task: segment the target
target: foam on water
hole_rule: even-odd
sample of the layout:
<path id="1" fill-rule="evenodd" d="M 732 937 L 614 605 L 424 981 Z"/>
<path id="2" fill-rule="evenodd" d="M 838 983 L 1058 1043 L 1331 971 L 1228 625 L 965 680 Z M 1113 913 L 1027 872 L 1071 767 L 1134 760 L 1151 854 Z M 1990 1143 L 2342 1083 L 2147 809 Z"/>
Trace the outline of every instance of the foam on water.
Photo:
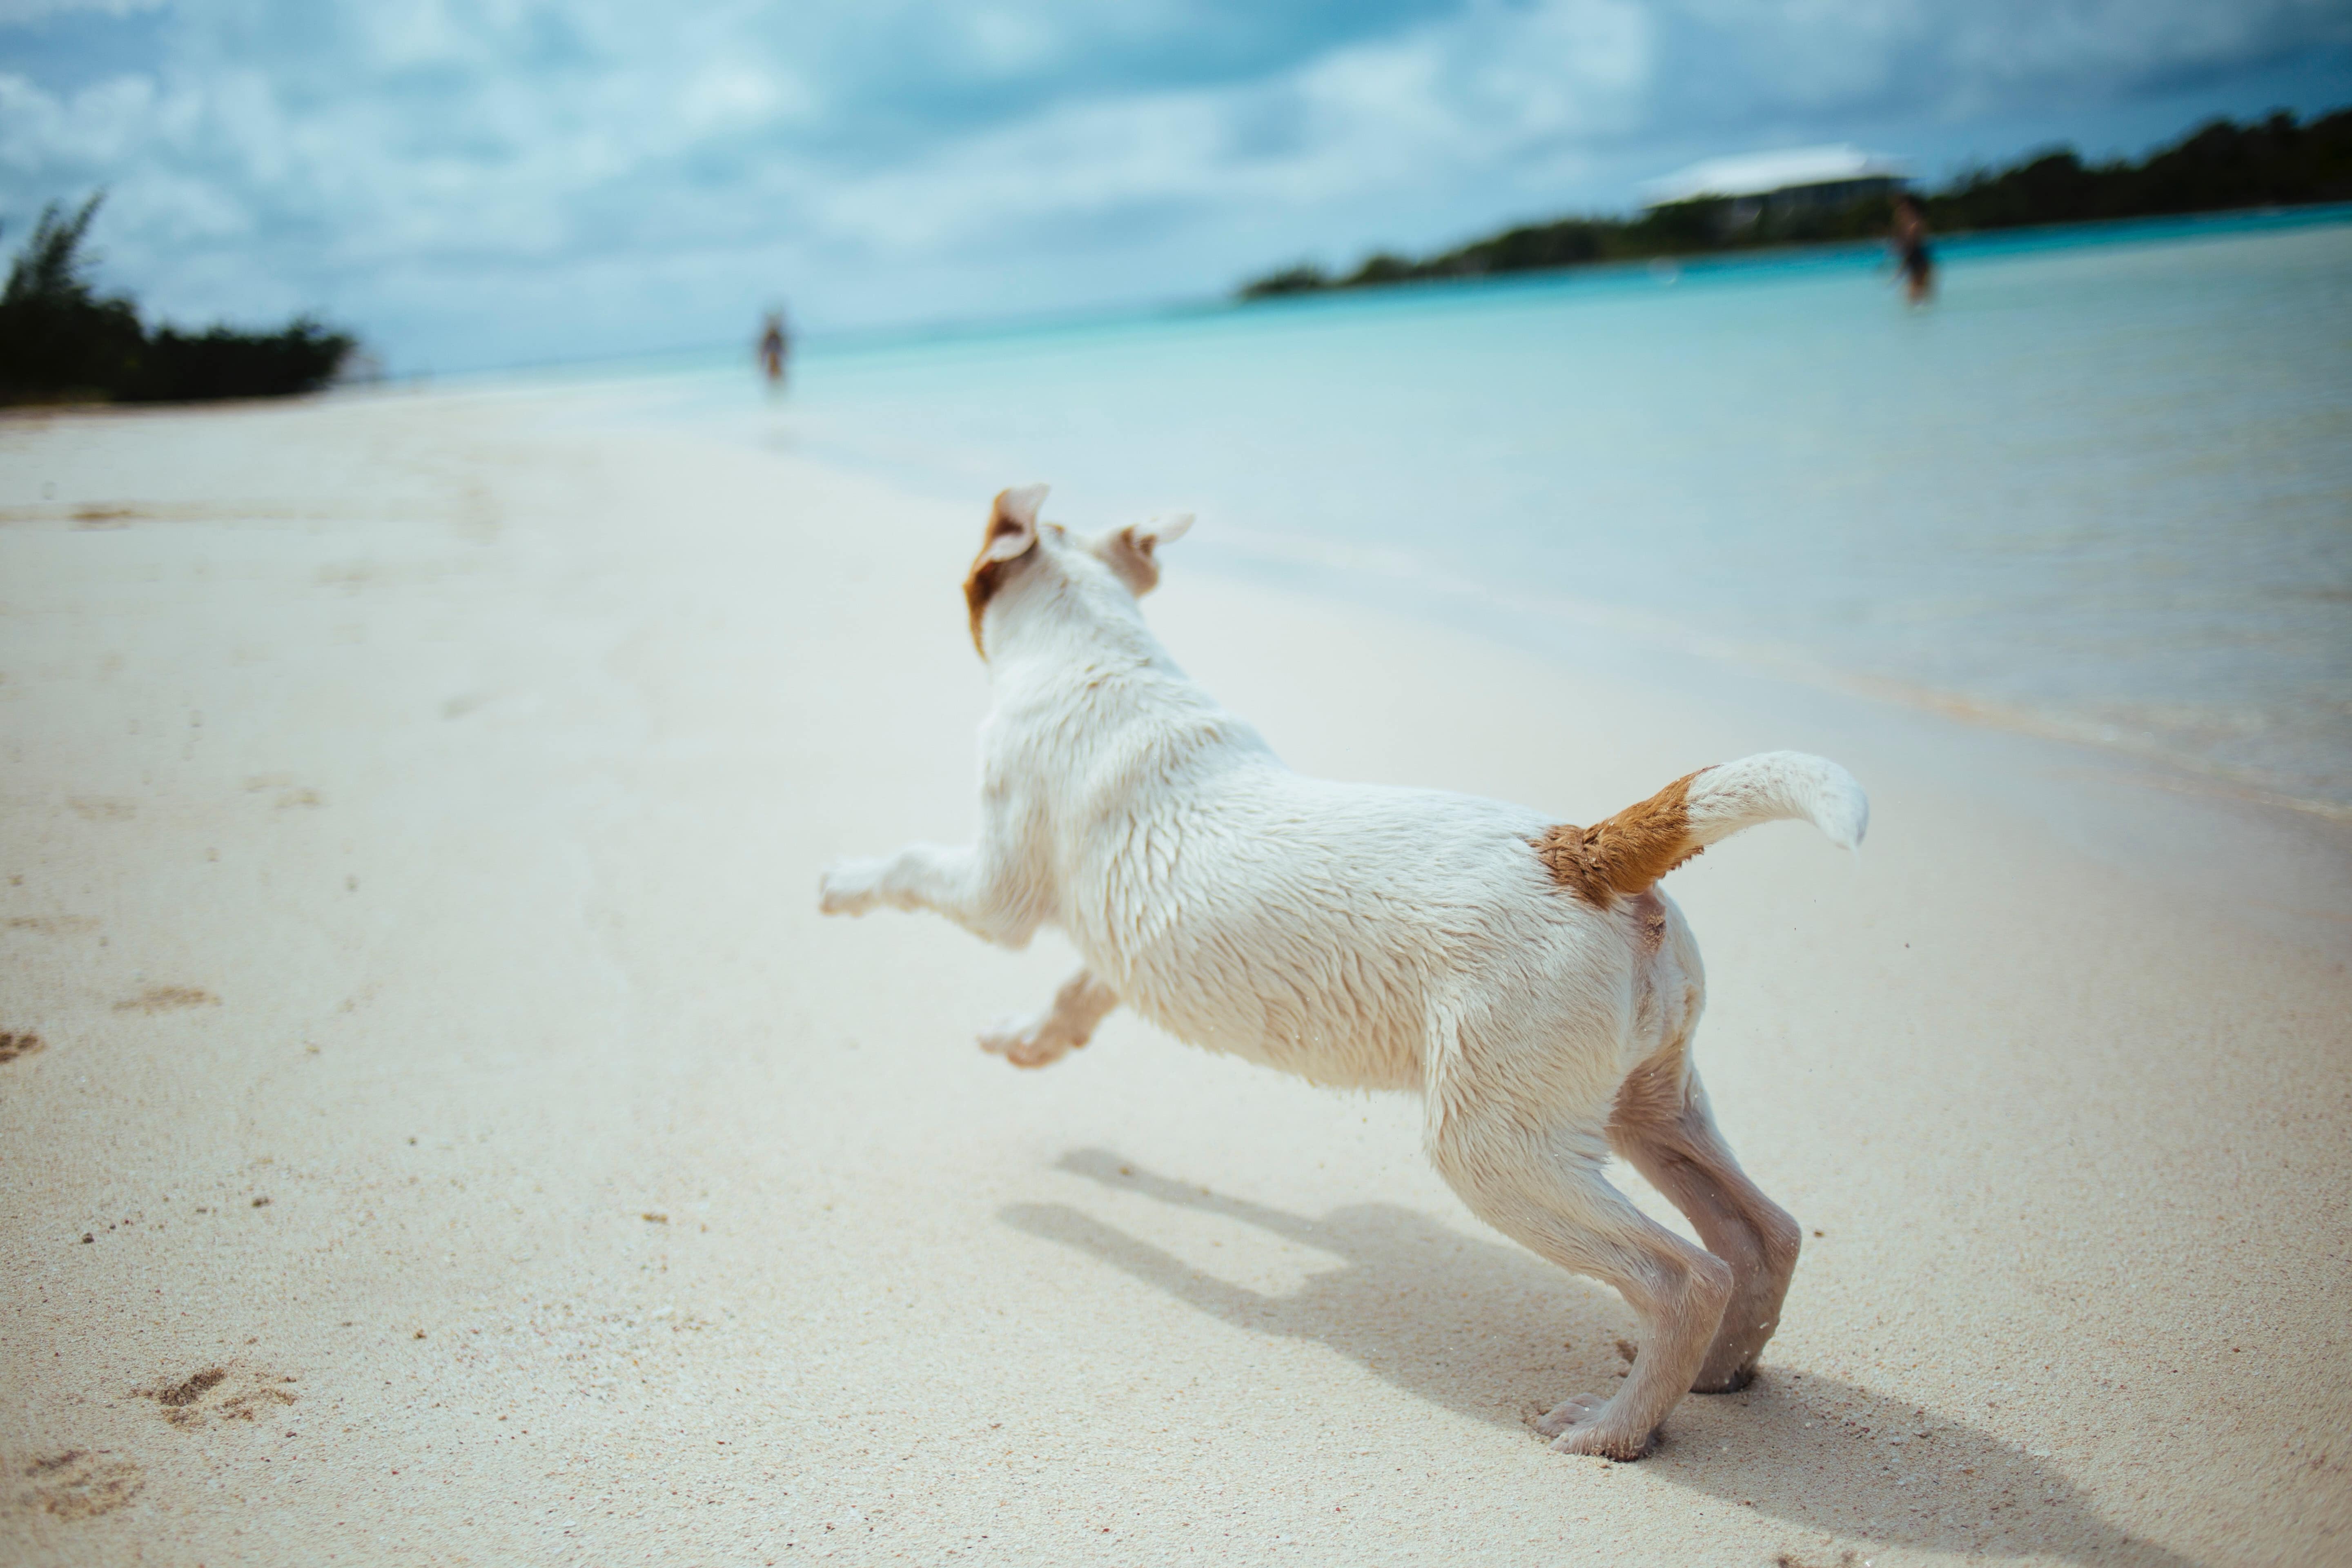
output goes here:
<path id="1" fill-rule="evenodd" d="M 1931 310 L 1905 310 L 1870 252 L 1848 249 L 1678 270 L 1637 268 L 1470 286 L 1370 291 L 1241 309 L 810 352 L 786 404 L 759 407 L 740 366 L 670 378 L 656 406 L 974 504 L 1001 485 L 1043 477 L 1057 487 L 1049 512 L 1084 524 L 1179 507 L 1200 513 L 1202 548 L 1271 573 L 1319 572 L 1481 598 L 1497 615 L 1572 621 L 1618 639 L 1677 642 L 2009 724 L 2127 749 L 2213 781 L 2337 816 L 2352 810 L 2352 209 L 1990 240 L 1944 247 L 1943 295 Z"/>

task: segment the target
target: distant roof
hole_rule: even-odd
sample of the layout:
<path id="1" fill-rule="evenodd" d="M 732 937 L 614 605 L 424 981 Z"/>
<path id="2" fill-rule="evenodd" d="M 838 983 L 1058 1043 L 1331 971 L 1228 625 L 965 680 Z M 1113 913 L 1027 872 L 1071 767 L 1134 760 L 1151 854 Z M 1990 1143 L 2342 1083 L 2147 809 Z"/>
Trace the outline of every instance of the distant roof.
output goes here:
<path id="1" fill-rule="evenodd" d="M 1786 189 L 1861 179 L 1906 177 L 1908 166 L 1905 160 L 1890 155 L 1869 153 L 1851 144 L 1835 144 L 1709 159 L 1643 184 L 1645 199 L 1652 205 L 1706 197 L 1734 197 L 1758 195 Z"/>

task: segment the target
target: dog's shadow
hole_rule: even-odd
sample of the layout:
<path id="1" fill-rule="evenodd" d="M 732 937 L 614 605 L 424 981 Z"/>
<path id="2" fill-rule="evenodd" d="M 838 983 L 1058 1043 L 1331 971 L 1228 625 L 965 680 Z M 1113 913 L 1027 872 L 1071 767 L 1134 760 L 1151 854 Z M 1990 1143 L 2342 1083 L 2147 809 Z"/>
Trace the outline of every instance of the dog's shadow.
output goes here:
<path id="1" fill-rule="evenodd" d="M 1538 1440 L 1532 1423 L 1554 1401 L 1578 1392 L 1611 1393 L 1625 1369 L 1621 1342 L 1632 1321 L 1617 1297 L 1516 1248 L 1470 1237 L 1414 1211 L 1381 1204 L 1348 1205 L 1315 1220 L 1156 1175 L 1101 1150 L 1067 1152 L 1057 1168 L 1121 1191 L 1252 1225 L 1280 1238 L 1346 1259 L 1289 1295 L 1269 1295 L 1234 1285 L 1067 1205 L 1014 1205 L 1000 1217 L 1024 1232 L 1086 1252 L 1197 1309 L 1238 1327 L 1322 1342 L 1414 1396 Z M 2040 1555 L 2148 1568 L 2187 1568 L 2183 1558 L 2120 1532 L 2044 1460 L 1995 1436 L 1836 1379 L 1768 1363 L 1764 1373 L 1740 1396 L 1737 1422 L 1706 1419 L 1707 1401 L 1687 1400 L 1668 1422 L 1666 1441 L 1644 1469 L 1812 1531 L 1942 1551 L 2005 1556 Z"/>

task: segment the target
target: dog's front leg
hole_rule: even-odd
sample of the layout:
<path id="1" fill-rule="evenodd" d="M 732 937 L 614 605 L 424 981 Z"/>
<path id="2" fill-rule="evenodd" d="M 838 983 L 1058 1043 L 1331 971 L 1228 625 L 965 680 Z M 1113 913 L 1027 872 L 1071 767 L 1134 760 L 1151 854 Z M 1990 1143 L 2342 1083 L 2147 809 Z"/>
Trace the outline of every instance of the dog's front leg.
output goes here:
<path id="1" fill-rule="evenodd" d="M 984 940 L 1013 948 L 1024 946 L 1045 917 L 1040 892 L 1007 861 L 981 848 L 942 847 L 918 842 L 887 858 L 843 861 L 824 873 L 819 908 L 824 914 L 860 915 L 883 905 L 908 910 L 929 910 L 946 916 Z"/>
<path id="2" fill-rule="evenodd" d="M 983 1050 L 999 1055 L 1017 1068 L 1039 1068 L 1056 1061 L 1070 1051 L 1086 1046 L 1099 1020 L 1118 1005 L 1118 996 L 1088 970 L 1081 970 L 1061 987 L 1048 1010 L 1026 1018 L 1009 1021 L 982 1034 L 979 1043 Z"/>

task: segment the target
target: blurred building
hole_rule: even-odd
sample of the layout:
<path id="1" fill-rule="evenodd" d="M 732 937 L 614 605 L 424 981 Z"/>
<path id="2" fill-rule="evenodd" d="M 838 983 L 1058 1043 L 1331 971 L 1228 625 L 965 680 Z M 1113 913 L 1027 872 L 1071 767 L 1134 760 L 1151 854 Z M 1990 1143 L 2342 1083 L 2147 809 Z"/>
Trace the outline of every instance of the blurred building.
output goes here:
<path id="1" fill-rule="evenodd" d="M 1864 197 L 1889 194 L 1908 183 L 1906 161 L 1845 143 L 1707 159 L 1643 184 L 1647 208 L 1702 201 L 1728 203 L 1721 221 L 1727 230 L 1743 229 L 1764 218 L 1780 220 L 1810 211 L 1841 209 Z"/>

